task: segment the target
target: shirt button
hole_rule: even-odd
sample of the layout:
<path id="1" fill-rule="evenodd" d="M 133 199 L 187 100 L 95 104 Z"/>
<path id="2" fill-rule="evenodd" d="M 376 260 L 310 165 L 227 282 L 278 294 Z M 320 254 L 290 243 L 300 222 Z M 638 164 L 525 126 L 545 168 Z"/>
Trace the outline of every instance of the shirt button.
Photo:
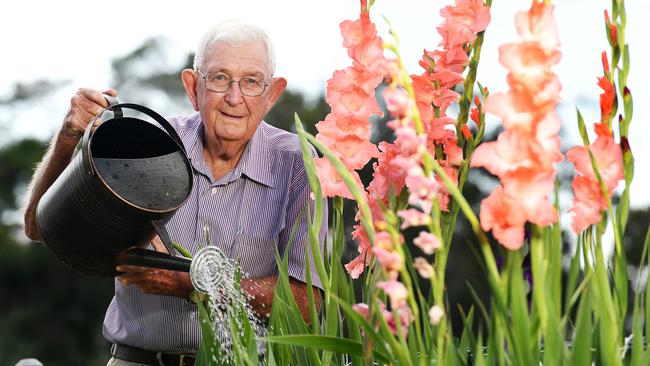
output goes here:
<path id="1" fill-rule="evenodd" d="M 211 190 L 211 194 L 213 195 L 217 193 L 217 187 L 212 187 Z"/>

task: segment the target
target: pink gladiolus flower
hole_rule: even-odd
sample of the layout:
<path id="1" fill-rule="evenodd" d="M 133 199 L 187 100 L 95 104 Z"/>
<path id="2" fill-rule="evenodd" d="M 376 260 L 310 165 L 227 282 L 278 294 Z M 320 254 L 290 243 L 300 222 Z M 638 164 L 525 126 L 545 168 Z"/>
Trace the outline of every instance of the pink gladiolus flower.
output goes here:
<path id="1" fill-rule="evenodd" d="M 383 290 L 389 297 L 393 308 L 398 308 L 406 306 L 406 301 L 408 297 L 408 292 L 406 288 L 402 283 L 395 280 L 389 281 L 380 281 L 376 283 L 376 287 Z"/>
<path id="2" fill-rule="evenodd" d="M 350 275 L 351 278 L 356 279 L 362 274 L 370 259 L 369 260 L 366 255 L 369 252 L 367 251 L 356 257 L 351 261 L 344 266 L 346 270 Z"/>
<path id="3" fill-rule="evenodd" d="M 430 278 L 433 273 L 434 270 L 430 263 L 424 258 L 422 257 L 417 257 L 414 261 L 414 267 L 417 271 L 418 273 L 421 277 L 426 279 Z"/>
<path id="4" fill-rule="evenodd" d="M 406 179 L 406 184 L 412 194 L 416 196 L 421 199 L 428 200 L 432 200 L 435 196 L 438 190 L 439 186 L 435 179 L 424 176 L 419 167 L 414 167 L 409 170 L 409 173 Z"/>
<path id="5" fill-rule="evenodd" d="M 397 211 L 397 215 L 404 220 L 400 227 L 401 229 L 405 229 L 411 227 L 424 226 L 429 225 L 432 221 L 430 215 L 426 214 L 419 210 L 413 208 L 409 208 L 409 209 Z"/>
<path id="6" fill-rule="evenodd" d="M 372 249 L 374 256 L 391 279 L 397 279 L 399 272 L 403 266 L 403 260 L 402 256 L 398 253 L 394 251 L 388 250 L 378 246 L 374 246 Z"/>
<path id="7" fill-rule="evenodd" d="M 369 306 L 366 304 L 362 303 L 352 304 L 352 309 L 356 311 L 361 316 L 366 319 L 369 317 Z"/>
<path id="8" fill-rule="evenodd" d="M 400 117 L 405 116 L 411 106 L 411 101 L 407 94 L 405 90 L 398 88 L 386 88 L 383 92 L 383 96 L 386 102 L 387 109 L 393 116 Z"/>
<path id="9" fill-rule="evenodd" d="M 431 325 L 438 325 L 445 314 L 441 307 L 437 305 L 433 305 L 435 306 L 432 306 L 428 313 Z"/>
<path id="10" fill-rule="evenodd" d="M 388 232 L 382 231 L 376 233 L 374 246 L 389 250 L 390 250 L 394 247 L 391 235 Z"/>
<path id="11" fill-rule="evenodd" d="M 414 244 L 422 250 L 425 254 L 429 255 L 433 254 L 436 250 L 441 248 L 441 244 L 439 239 L 435 235 L 425 231 L 421 231 L 417 237 L 413 241 Z"/>
<path id="12" fill-rule="evenodd" d="M 408 334 L 408 328 L 409 324 L 413 319 L 413 315 L 410 308 L 407 306 L 403 306 L 396 309 L 396 312 L 399 317 L 402 334 L 405 338 Z M 393 313 L 383 309 L 382 313 L 392 334 L 397 335 L 397 323 L 393 314 Z"/>
<path id="13" fill-rule="evenodd" d="M 396 139 L 394 143 L 400 150 L 400 155 L 402 155 L 414 159 L 415 161 L 419 161 L 426 147 L 426 136 L 417 134 L 414 128 L 403 126 L 395 129 Z"/>

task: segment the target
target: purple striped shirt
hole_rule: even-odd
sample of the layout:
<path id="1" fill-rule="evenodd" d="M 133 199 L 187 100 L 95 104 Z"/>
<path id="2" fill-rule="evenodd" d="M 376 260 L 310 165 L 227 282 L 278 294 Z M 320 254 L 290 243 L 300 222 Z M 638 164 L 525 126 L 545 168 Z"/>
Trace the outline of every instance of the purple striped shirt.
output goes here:
<path id="1" fill-rule="evenodd" d="M 194 187 L 188 200 L 165 225 L 173 241 L 182 245 L 193 254 L 206 245 L 204 227 L 208 229 L 211 244 L 220 248 L 230 257 L 238 261 L 244 273 L 251 278 L 278 275 L 274 254 L 276 250 L 283 255 L 295 222 L 300 219 L 299 225 L 288 255 L 288 275 L 305 283 L 305 245 L 309 245 L 307 237 L 307 216 L 306 203 L 310 202 L 310 189 L 303 163 L 298 137 L 294 134 L 279 129 L 262 122 L 247 145 L 236 168 L 216 182 L 203 156 L 203 126 L 199 115 L 187 118 L 174 118 L 169 121 L 176 129 L 186 149 L 193 168 Z M 123 287 L 116 279 L 114 296 L 107 310 L 102 333 L 109 341 L 149 350 L 172 352 L 191 352 L 197 350 L 200 339 L 197 306 L 177 297 L 144 294 L 135 286 Z M 314 285 L 323 288 L 312 261 L 310 261 L 312 281 Z M 327 225 L 325 212 L 320 235 L 321 252 Z M 309 207 L 313 213 L 313 203 Z"/>

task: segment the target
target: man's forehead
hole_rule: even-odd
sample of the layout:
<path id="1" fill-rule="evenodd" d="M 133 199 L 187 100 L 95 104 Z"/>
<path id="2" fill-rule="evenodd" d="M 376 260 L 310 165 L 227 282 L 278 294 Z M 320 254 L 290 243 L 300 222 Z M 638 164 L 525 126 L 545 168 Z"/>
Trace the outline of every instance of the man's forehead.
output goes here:
<path id="1" fill-rule="evenodd" d="M 225 72 L 239 72 L 243 71 L 250 74 L 259 74 L 262 76 L 268 75 L 268 54 L 265 45 L 260 42 L 236 44 L 232 44 L 221 41 L 212 44 L 206 51 L 204 58 L 204 65 L 208 68 L 208 72 L 224 71 Z"/>

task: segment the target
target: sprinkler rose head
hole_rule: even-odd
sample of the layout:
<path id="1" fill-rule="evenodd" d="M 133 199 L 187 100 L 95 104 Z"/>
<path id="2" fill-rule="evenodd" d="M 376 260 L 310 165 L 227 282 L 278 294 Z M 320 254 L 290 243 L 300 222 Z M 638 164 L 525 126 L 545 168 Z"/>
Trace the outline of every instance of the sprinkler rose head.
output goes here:
<path id="1" fill-rule="evenodd" d="M 207 246 L 197 252 L 192 261 L 190 268 L 190 276 L 192 284 L 197 291 L 204 293 L 209 293 L 210 289 L 214 289 L 223 282 L 226 270 L 230 265 L 229 260 L 221 250 L 214 246 Z"/>

